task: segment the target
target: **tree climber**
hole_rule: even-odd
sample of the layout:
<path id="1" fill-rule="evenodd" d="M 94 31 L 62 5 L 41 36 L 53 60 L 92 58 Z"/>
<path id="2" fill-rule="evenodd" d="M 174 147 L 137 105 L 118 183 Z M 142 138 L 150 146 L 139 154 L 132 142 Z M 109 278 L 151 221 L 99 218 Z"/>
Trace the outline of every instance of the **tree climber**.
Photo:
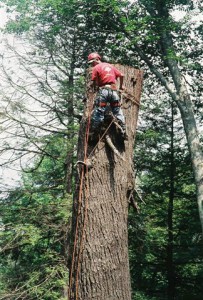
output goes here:
<path id="1" fill-rule="evenodd" d="M 123 79 L 124 75 L 116 68 L 112 65 L 105 62 L 101 62 L 101 56 L 97 53 L 91 53 L 88 57 L 88 63 L 92 65 L 93 69 L 92 70 L 92 86 L 95 91 L 98 87 L 98 92 L 96 96 L 94 110 L 92 117 L 92 129 L 97 132 L 101 126 L 101 125 L 104 120 L 104 116 L 107 104 L 109 103 L 113 113 L 122 129 L 122 134 L 124 138 L 126 138 L 126 134 L 125 119 L 123 113 L 121 109 L 120 97 L 116 85 L 116 81 L 119 77 L 120 79 L 119 91 L 123 89 Z"/>

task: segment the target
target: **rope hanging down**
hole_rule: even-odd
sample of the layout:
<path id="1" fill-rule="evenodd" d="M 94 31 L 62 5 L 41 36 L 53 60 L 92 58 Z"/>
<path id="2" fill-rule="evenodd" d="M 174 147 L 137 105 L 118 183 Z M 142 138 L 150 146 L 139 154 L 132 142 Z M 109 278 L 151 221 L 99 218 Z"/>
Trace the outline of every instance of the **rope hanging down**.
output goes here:
<path id="1" fill-rule="evenodd" d="M 93 105 L 92 105 L 89 110 L 88 115 L 88 120 L 86 128 L 85 136 L 84 155 L 84 164 L 82 168 L 80 179 L 80 184 L 78 202 L 78 207 L 76 221 L 75 237 L 74 244 L 72 259 L 70 274 L 69 285 L 69 289 L 68 298 L 71 299 L 71 293 L 73 274 L 73 270 L 75 262 L 76 248 L 79 236 L 78 235 L 79 217 L 82 205 L 82 195 L 83 183 L 85 172 L 85 166 L 87 159 L 87 154 L 88 144 L 90 125 L 91 113 Z M 80 258 L 82 253 L 82 249 L 84 237 L 86 222 L 87 218 L 88 198 L 88 194 L 86 188 L 85 190 L 85 196 L 86 200 L 85 205 L 85 215 L 83 225 L 82 236 L 79 248 L 79 253 L 77 265 L 76 276 L 76 300 L 78 299 L 78 288 L 79 268 Z M 88 167 L 87 169 L 86 175 L 88 179 Z"/>
<path id="2" fill-rule="evenodd" d="M 79 238 L 78 230 L 79 224 L 79 216 L 81 211 L 82 203 L 82 196 L 83 182 L 86 174 L 87 182 L 88 180 L 88 168 L 85 168 L 88 157 L 91 157 L 94 151 L 97 147 L 100 142 L 106 134 L 114 121 L 114 119 L 112 119 L 112 120 L 108 126 L 105 131 L 99 139 L 97 143 L 87 158 L 88 143 L 91 119 L 91 114 L 93 106 L 94 105 L 92 105 L 89 110 L 88 115 L 88 120 L 86 128 L 85 136 L 84 155 L 84 161 L 82 165 L 82 169 L 80 179 L 79 195 L 78 200 L 78 206 L 76 222 L 75 236 L 71 267 L 70 273 L 68 298 L 71 299 L 71 293 L 73 274 L 73 270 L 75 262 L 76 250 L 77 243 Z M 83 226 L 82 231 L 82 235 L 79 247 L 79 252 L 77 264 L 76 275 L 76 280 L 75 285 L 76 293 L 75 291 L 76 296 L 76 300 L 78 300 L 78 288 L 80 261 L 82 253 L 83 248 L 83 244 L 87 219 L 88 202 L 89 192 L 89 188 L 87 183 L 85 190 L 85 210 Z"/>

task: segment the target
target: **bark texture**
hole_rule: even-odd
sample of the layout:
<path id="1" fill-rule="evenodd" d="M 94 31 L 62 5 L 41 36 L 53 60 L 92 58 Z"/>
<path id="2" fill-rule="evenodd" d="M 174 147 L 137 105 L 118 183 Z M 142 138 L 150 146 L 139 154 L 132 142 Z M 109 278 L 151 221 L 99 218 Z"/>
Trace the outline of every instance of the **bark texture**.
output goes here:
<path id="1" fill-rule="evenodd" d="M 108 130 L 108 135 L 111 141 L 120 154 L 116 153 L 106 140 L 106 127 L 103 131 L 104 135 L 95 141 L 88 140 L 88 148 L 86 137 L 88 136 L 89 116 L 95 96 L 89 89 L 87 92 L 87 103 L 81 123 L 78 146 L 78 184 L 74 200 L 74 205 L 73 218 L 74 216 L 73 229 L 74 235 L 69 287 L 69 300 L 131 300 L 131 292 L 128 255 L 128 235 L 127 231 L 128 209 L 128 203 L 130 192 L 134 189 L 133 162 L 133 153 L 142 82 L 142 71 L 130 67 L 119 65 L 115 65 L 119 70 L 125 74 L 124 85 L 126 89 L 122 96 L 122 107 L 126 120 L 126 124 L 128 137 L 128 141 L 123 141 L 116 126 L 113 123 Z M 91 166 L 89 169 L 85 164 L 89 163 L 91 161 Z"/>

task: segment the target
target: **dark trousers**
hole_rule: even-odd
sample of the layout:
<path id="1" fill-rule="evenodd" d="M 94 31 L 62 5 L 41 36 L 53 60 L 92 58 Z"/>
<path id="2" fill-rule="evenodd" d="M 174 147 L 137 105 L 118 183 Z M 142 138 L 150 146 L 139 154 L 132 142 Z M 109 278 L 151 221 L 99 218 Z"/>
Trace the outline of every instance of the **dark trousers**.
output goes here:
<path id="1" fill-rule="evenodd" d="M 120 99 L 119 95 L 117 91 L 110 88 L 100 88 L 95 100 L 95 106 L 94 111 L 92 117 L 92 124 L 93 128 L 99 128 L 99 127 L 104 120 L 105 111 L 107 106 L 107 103 L 109 103 L 112 110 L 113 115 L 116 117 L 119 122 L 121 126 L 125 127 L 125 119 L 122 110 L 120 106 Z"/>

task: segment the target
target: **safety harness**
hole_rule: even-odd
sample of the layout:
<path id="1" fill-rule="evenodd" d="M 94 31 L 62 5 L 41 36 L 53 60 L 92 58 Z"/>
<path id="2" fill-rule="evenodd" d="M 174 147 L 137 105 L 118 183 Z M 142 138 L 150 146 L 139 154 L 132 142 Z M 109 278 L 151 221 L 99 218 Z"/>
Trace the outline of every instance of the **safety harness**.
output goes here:
<path id="1" fill-rule="evenodd" d="M 113 91 L 117 91 L 117 89 L 116 84 L 107 84 L 98 88 L 100 89 L 104 89 Z M 113 107 L 120 107 L 121 105 L 119 101 L 114 101 L 116 102 L 110 102 L 110 106 Z M 101 107 L 105 107 L 107 106 L 107 102 L 102 101 L 98 103 L 98 106 Z"/>
<path id="2" fill-rule="evenodd" d="M 108 89 L 115 90 L 116 92 L 117 89 L 116 84 L 107 84 L 98 88 L 101 89 Z"/>

